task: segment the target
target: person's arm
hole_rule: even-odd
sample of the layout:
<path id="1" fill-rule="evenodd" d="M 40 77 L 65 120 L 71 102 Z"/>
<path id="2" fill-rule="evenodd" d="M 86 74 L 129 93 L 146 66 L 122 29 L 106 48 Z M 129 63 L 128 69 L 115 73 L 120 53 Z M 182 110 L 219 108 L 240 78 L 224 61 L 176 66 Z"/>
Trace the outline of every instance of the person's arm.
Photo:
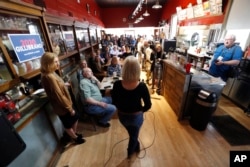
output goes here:
<path id="1" fill-rule="evenodd" d="M 59 85 L 57 80 L 56 80 L 54 76 L 50 75 L 51 76 L 45 76 L 43 79 L 43 86 L 48 94 L 48 96 L 51 96 L 58 104 L 66 109 L 71 113 L 75 111 L 73 110 L 72 106 L 72 103 L 70 97 L 71 96 L 65 96 L 65 92 L 64 92 L 61 90 L 66 88 L 62 88 L 60 87 L 64 87 L 64 82 L 63 85 Z M 66 89 L 65 91 L 67 91 Z"/>
<path id="2" fill-rule="evenodd" d="M 238 60 L 229 60 L 227 61 L 219 61 L 215 64 L 220 65 L 228 65 L 229 66 L 238 65 L 240 61 Z"/>
<path id="3" fill-rule="evenodd" d="M 152 104 L 150 94 L 147 87 L 145 83 L 144 84 L 143 82 L 142 87 L 143 96 L 142 96 L 144 104 L 143 108 L 143 112 L 145 112 L 149 110 L 151 108 Z"/>
<path id="4" fill-rule="evenodd" d="M 240 62 L 241 59 L 243 55 L 243 53 L 241 49 L 241 47 L 237 46 L 233 46 L 235 47 L 233 52 L 232 59 L 230 60 L 225 60 L 227 61 L 222 60 L 217 62 L 216 65 L 224 65 L 233 66 L 237 66 Z"/>
<path id="5" fill-rule="evenodd" d="M 96 85 L 100 88 L 101 88 L 101 84 L 99 80 L 93 75 L 91 79 L 93 83 L 94 81 Z"/>

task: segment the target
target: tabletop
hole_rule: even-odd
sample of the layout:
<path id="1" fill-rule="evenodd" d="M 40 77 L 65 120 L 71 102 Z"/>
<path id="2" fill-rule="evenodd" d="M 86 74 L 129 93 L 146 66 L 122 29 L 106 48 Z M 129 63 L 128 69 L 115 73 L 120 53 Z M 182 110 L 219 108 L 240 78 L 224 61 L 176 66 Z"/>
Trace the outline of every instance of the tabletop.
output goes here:
<path id="1" fill-rule="evenodd" d="M 115 77 L 111 76 L 113 77 L 104 77 L 102 81 L 101 80 L 101 85 L 100 89 L 103 90 L 108 89 L 112 89 L 113 87 L 113 83 L 118 80 L 121 80 L 121 77 Z"/>

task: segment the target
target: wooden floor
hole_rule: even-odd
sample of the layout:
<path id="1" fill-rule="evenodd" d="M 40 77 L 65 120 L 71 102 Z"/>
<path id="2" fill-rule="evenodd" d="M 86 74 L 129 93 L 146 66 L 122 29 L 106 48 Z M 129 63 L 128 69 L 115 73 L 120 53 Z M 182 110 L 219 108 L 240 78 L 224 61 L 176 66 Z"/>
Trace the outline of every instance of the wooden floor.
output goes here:
<path id="1" fill-rule="evenodd" d="M 59 167 L 141 167 L 223 167 L 229 167 L 229 154 L 230 150 L 250 150 L 250 145 L 240 146 L 230 146 L 220 134 L 215 130 L 211 124 L 208 124 L 206 131 L 197 131 L 190 126 L 188 120 L 178 121 L 175 114 L 162 96 L 156 96 L 161 99 L 152 98 L 152 108 L 144 114 L 144 122 L 140 132 L 140 137 L 141 149 L 143 149 L 138 155 L 134 155 L 129 161 L 126 157 L 127 153 L 128 135 L 124 128 L 120 123 L 116 114 L 111 121 L 111 127 L 107 129 L 99 127 L 94 132 L 91 124 L 80 122 L 78 130 L 85 135 L 86 143 L 79 145 L 69 145 L 62 154 L 56 166 Z M 246 116 L 241 109 L 236 106 L 224 97 L 221 97 L 215 114 L 230 114 L 244 126 L 250 130 L 250 117 Z"/>

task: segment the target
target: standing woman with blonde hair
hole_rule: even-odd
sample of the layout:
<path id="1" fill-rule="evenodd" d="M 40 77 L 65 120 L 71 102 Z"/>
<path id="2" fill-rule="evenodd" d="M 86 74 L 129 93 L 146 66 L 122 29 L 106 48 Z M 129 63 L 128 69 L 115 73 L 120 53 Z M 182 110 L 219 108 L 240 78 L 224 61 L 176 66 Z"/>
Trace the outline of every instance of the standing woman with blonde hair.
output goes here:
<path id="1" fill-rule="evenodd" d="M 112 95 L 113 104 L 117 107 L 119 120 L 126 129 L 129 135 L 129 141 L 127 151 L 127 155 L 129 159 L 134 152 L 140 152 L 140 144 L 138 140 L 139 132 L 143 122 L 143 113 L 150 109 L 152 105 L 149 92 L 147 87 L 145 83 L 140 81 L 140 74 L 141 72 L 140 65 L 136 57 L 132 56 L 128 56 L 125 60 L 123 65 L 122 72 L 122 80 L 116 81 L 113 86 Z"/>
<path id="2" fill-rule="evenodd" d="M 42 85 L 54 110 L 55 113 L 57 114 L 61 121 L 64 127 L 67 134 L 73 139 L 76 144 L 81 144 L 85 142 L 82 135 L 76 133 L 77 126 L 78 120 L 78 116 L 72 106 L 73 106 L 71 98 L 67 88 L 68 85 L 62 80 L 62 78 L 57 75 L 55 71 L 59 69 L 60 65 L 58 57 L 55 53 L 47 52 L 41 57 L 41 79 Z"/>

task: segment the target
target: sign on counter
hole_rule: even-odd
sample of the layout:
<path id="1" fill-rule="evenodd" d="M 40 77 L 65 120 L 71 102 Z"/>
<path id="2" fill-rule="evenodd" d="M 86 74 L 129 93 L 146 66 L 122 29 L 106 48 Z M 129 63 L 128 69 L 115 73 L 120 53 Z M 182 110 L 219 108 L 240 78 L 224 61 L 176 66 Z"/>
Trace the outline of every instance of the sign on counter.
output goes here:
<path id="1" fill-rule="evenodd" d="M 19 62 L 21 63 L 30 60 L 35 59 L 40 57 L 44 54 L 44 50 L 42 41 L 41 40 L 40 35 L 36 34 L 8 34 L 10 41 L 15 52 Z"/>

